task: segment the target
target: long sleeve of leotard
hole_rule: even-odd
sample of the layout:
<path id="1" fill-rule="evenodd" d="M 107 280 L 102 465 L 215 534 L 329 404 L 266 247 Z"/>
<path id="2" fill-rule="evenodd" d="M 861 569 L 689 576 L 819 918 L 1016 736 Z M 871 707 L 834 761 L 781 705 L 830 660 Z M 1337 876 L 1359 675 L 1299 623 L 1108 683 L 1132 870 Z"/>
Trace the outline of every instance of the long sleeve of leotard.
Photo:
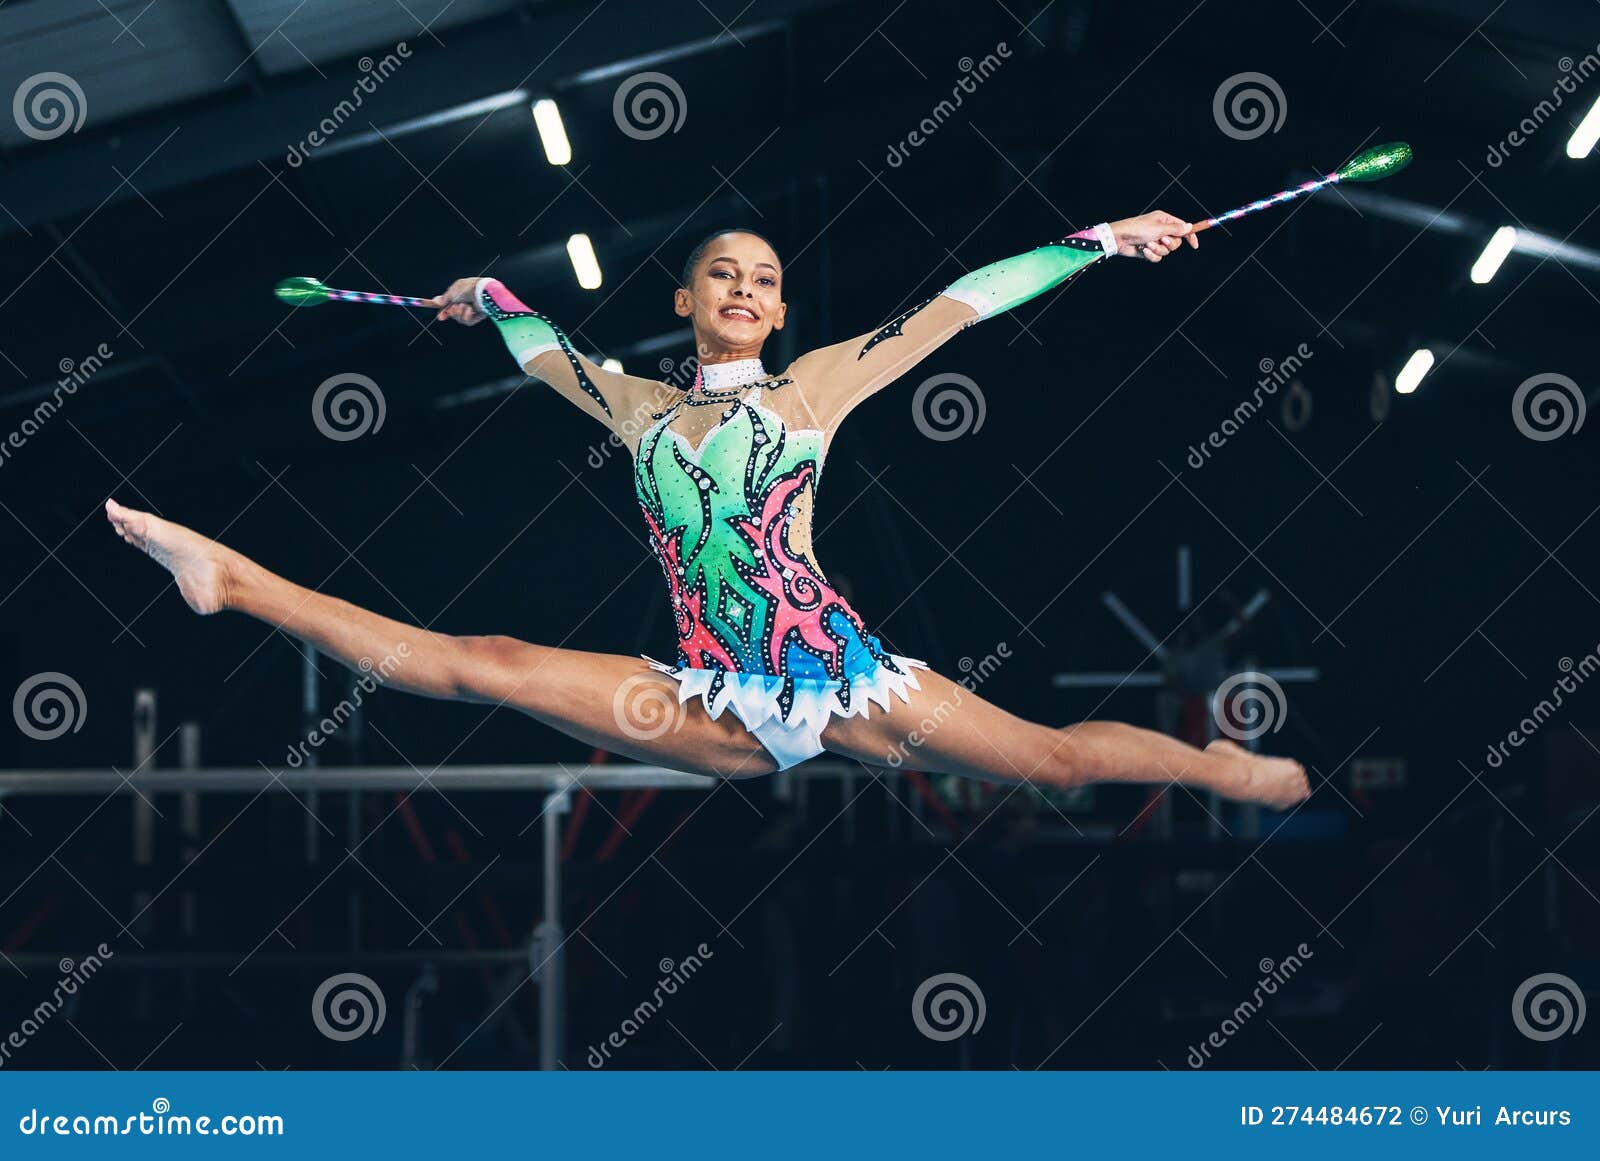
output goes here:
<path id="1" fill-rule="evenodd" d="M 858 402 L 895 380 L 963 328 L 1022 304 L 1057 286 L 1099 260 L 1118 252 L 1110 226 L 1103 224 L 985 266 L 962 276 L 940 292 L 873 331 L 809 354 L 796 361 L 791 371 L 802 383 L 819 426 L 831 430 Z"/>
<path id="2" fill-rule="evenodd" d="M 1022 254 L 1000 260 L 963 276 L 941 292 L 941 296 L 965 303 L 977 310 L 976 322 L 1017 306 L 1058 285 L 1099 259 L 1116 253 L 1116 243 L 1108 225 L 1101 225 L 1072 235 Z"/>
<path id="3" fill-rule="evenodd" d="M 609 370 L 578 353 L 563 330 L 541 313 L 524 304 L 498 279 L 482 278 L 476 286 L 477 305 L 495 325 L 513 358 L 525 373 L 545 383 L 590 415 L 627 438 L 634 437 L 648 425 L 650 410 L 659 407 L 659 394 L 666 389 L 662 383 Z"/>

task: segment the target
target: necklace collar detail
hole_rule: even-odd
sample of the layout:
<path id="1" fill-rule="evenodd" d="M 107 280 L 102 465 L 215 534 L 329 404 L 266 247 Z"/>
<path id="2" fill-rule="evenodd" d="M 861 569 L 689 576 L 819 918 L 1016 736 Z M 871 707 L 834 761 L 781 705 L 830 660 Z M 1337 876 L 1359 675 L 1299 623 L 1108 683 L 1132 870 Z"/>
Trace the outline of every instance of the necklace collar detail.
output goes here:
<path id="1" fill-rule="evenodd" d="M 752 384 L 770 378 L 761 360 L 758 356 L 734 361 L 698 366 L 692 390 L 697 389 L 702 392 L 727 390 Z"/>

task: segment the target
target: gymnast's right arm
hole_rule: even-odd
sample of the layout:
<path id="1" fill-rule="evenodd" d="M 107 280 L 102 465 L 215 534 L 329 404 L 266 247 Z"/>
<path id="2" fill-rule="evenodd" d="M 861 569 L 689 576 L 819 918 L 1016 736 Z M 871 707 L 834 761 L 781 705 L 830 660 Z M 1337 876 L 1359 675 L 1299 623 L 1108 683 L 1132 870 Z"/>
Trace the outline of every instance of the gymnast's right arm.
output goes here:
<path id="1" fill-rule="evenodd" d="M 538 311 L 522 303 L 500 280 L 488 277 L 459 279 L 445 292 L 427 303 L 440 309 L 437 317 L 475 326 L 486 318 L 492 320 L 513 357 L 526 374 L 547 384 L 559 394 L 632 443 L 649 424 L 651 411 L 660 409 L 661 397 L 670 390 L 662 383 L 606 369 L 576 351 L 564 331 Z"/>

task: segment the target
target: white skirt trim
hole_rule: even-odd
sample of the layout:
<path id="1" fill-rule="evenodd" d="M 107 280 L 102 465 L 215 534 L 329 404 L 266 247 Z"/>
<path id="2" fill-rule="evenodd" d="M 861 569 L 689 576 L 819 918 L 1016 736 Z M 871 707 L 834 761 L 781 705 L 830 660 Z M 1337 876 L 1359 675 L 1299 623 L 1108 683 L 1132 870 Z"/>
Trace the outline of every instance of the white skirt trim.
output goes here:
<path id="1" fill-rule="evenodd" d="M 838 697 L 846 683 L 831 679 L 786 679 L 780 676 L 707 668 L 679 667 L 642 656 L 653 668 L 678 680 L 680 705 L 698 696 L 713 720 L 730 708 L 752 733 L 769 723 L 790 727 L 803 727 L 818 735 L 833 717 L 867 716 L 874 703 L 887 713 L 894 697 L 909 703 L 909 690 L 921 688 L 913 670 L 929 668 L 924 661 L 892 654 L 890 659 L 902 672 L 897 672 L 880 663 L 873 673 L 850 679 L 848 708 Z M 786 716 L 780 699 L 786 683 L 793 689 L 793 701 Z"/>

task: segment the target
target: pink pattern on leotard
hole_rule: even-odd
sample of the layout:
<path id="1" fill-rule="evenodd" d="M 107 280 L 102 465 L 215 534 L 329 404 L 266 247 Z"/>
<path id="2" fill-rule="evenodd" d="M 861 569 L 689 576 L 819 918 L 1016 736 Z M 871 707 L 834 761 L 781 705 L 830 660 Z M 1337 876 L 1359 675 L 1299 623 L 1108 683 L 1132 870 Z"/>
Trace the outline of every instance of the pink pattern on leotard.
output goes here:
<path id="1" fill-rule="evenodd" d="M 497 279 L 491 279 L 484 288 L 485 292 L 500 309 L 508 313 L 529 314 L 535 313 L 523 303 L 501 282 Z"/>
<path id="2" fill-rule="evenodd" d="M 736 671 L 738 665 L 704 623 L 703 614 L 705 595 L 703 584 L 687 589 L 683 582 L 684 571 L 681 556 L 683 528 L 675 528 L 670 535 L 664 534 L 648 510 L 644 508 L 643 513 L 649 529 L 652 547 L 667 577 L 671 602 L 681 651 L 695 665 L 715 664 Z"/>
<path id="3" fill-rule="evenodd" d="M 783 672 L 783 657 L 793 637 L 824 661 L 833 679 L 843 676 L 843 642 L 827 631 L 831 611 L 841 612 L 856 626 L 863 639 L 866 635 L 859 616 L 804 558 L 789 551 L 786 534 L 793 515 L 789 508 L 791 500 L 812 481 L 814 467 L 808 462 L 789 475 L 777 481 L 766 494 L 759 520 L 735 518 L 732 526 L 750 543 L 762 572 L 740 568 L 751 584 L 771 597 L 772 630 L 768 638 L 769 663 L 774 673 Z"/>

